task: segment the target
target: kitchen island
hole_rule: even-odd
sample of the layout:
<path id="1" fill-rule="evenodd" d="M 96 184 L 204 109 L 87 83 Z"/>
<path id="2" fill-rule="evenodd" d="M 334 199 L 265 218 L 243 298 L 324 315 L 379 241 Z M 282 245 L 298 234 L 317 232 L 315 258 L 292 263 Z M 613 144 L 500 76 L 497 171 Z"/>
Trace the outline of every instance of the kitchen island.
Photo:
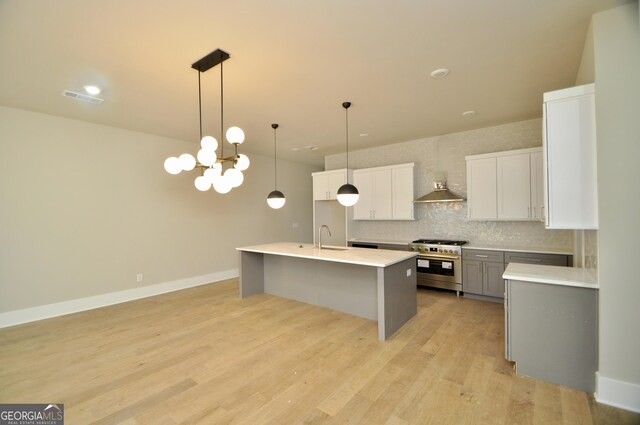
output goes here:
<path id="1" fill-rule="evenodd" d="M 332 309 L 378 322 L 378 340 L 385 341 L 417 313 L 416 293 L 417 295 L 415 253 L 398 251 L 337 247 L 325 247 L 318 249 L 315 245 L 283 242 L 237 248 L 240 253 L 240 297 L 244 298 L 255 294 L 266 293 Z"/>

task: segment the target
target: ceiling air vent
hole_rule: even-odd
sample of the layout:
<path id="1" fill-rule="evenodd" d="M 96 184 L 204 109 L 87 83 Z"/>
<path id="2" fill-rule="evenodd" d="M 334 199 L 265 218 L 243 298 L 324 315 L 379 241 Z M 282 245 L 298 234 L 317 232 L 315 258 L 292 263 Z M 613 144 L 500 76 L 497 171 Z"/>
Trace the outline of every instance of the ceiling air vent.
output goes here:
<path id="1" fill-rule="evenodd" d="M 104 102 L 104 99 L 99 98 L 92 96 L 75 92 L 70 91 L 68 90 L 64 90 L 62 94 L 64 96 L 68 98 L 74 99 L 88 103 L 95 104 L 100 104 Z"/>

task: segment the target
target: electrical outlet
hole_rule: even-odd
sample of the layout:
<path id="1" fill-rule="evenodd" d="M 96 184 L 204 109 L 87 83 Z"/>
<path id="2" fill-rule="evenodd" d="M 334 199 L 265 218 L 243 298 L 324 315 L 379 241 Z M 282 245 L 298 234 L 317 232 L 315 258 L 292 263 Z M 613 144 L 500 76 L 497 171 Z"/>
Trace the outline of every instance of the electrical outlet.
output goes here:
<path id="1" fill-rule="evenodd" d="M 411 276 L 412 275 L 412 271 L 411 269 L 407 269 L 406 273 L 407 277 Z"/>
<path id="2" fill-rule="evenodd" d="M 138 283 L 143 282 L 143 273 L 138 273 L 136 277 L 136 279 Z"/>

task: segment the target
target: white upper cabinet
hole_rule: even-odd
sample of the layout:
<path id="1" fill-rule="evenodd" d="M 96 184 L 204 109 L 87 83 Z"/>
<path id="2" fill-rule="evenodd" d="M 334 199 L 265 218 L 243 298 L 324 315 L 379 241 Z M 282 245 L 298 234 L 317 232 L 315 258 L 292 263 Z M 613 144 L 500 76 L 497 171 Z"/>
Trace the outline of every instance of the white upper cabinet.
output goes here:
<path id="1" fill-rule="evenodd" d="M 353 220 L 394 220 L 413 219 L 413 164 L 398 165 L 365 169 L 355 170 L 353 176 L 354 183 L 360 194 L 359 200 L 353 207 Z"/>
<path id="2" fill-rule="evenodd" d="M 594 83 L 544 94 L 543 125 L 543 139 L 545 170 L 545 224 L 548 229 L 598 229 L 595 108 L 595 90 Z"/>
<path id="3" fill-rule="evenodd" d="M 414 220 L 414 202 L 415 197 L 414 190 L 414 168 L 413 164 L 408 164 L 404 166 L 399 166 L 392 169 L 392 205 L 393 209 L 392 214 L 393 218 L 397 220 Z"/>
<path id="4" fill-rule="evenodd" d="M 354 175 L 354 184 L 360 193 L 360 197 L 358 201 L 354 206 L 354 219 L 359 220 L 372 219 L 387 220 L 392 218 L 392 195 L 391 170 L 385 169 L 383 170 L 355 170 Z"/>
<path id="5" fill-rule="evenodd" d="M 467 182 L 468 218 L 471 220 L 497 220 L 497 182 L 496 157 L 487 157 L 470 159 L 467 156 Z"/>
<path id="6" fill-rule="evenodd" d="M 341 169 L 339 170 L 334 170 L 323 172 L 312 173 L 313 183 L 313 200 L 337 200 L 337 190 L 343 185 L 347 183 L 347 169 Z"/>
<path id="7" fill-rule="evenodd" d="M 467 163 L 468 218 L 471 220 L 540 221 L 542 176 L 541 171 L 542 148 L 525 149 L 476 155 L 466 157 Z"/>
<path id="8" fill-rule="evenodd" d="M 523 220 L 529 220 L 531 217 L 531 196 L 530 153 L 519 154 L 497 157 L 497 188 L 499 192 L 497 198 L 497 219 Z"/>

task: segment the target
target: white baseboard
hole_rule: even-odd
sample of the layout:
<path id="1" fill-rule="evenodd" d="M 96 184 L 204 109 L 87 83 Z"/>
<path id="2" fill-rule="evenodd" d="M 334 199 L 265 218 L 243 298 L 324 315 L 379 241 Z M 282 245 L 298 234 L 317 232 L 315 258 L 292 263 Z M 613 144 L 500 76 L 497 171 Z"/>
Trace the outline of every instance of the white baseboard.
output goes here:
<path id="1" fill-rule="evenodd" d="M 597 391 L 594 396 L 597 402 L 630 411 L 640 413 L 640 385 L 605 377 L 596 372 L 596 385 Z"/>
<path id="2" fill-rule="evenodd" d="M 72 300 L 57 303 L 0 313 L 0 328 L 2 328 L 64 315 L 98 308 L 180 290 L 238 277 L 240 273 L 238 269 L 224 271 L 141 287 L 132 289 Z"/>

